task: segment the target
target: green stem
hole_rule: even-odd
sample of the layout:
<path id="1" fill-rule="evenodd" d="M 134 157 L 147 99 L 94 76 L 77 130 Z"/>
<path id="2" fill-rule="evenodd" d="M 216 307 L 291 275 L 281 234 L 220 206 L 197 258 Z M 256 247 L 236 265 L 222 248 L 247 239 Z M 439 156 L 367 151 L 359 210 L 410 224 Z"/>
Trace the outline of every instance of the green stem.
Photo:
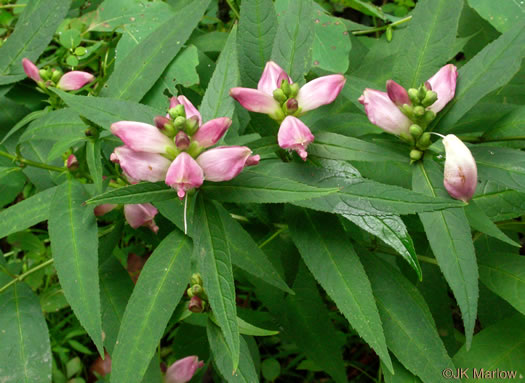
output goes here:
<path id="1" fill-rule="evenodd" d="M 28 5 L 26 4 L 8 4 L 6 5 L 0 5 L 0 9 L 17 8 L 24 7 Z"/>
<path id="2" fill-rule="evenodd" d="M 10 159 L 14 161 L 14 162 L 18 162 L 22 164 L 35 167 L 58 172 L 63 172 L 67 170 L 67 168 L 63 167 L 59 167 L 33 161 L 17 156 L 15 156 L 3 151 L 0 151 L 0 156 L 2 156 Z"/>
<path id="3" fill-rule="evenodd" d="M 437 260 L 433 258 L 420 255 L 417 255 L 418 260 L 422 260 L 421 261 L 436 265 L 438 265 Z"/>
<path id="4" fill-rule="evenodd" d="M 227 3 L 230 8 L 235 15 L 237 19 L 240 19 L 240 15 L 234 4 L 232 0 L 226 0 Z"/>
<path id="5" fill-rule="evenodd" d="M 394 27 L 400 25 L 409 21 L 412 19 L 412 15 L 392 23 L 379 27 L 377 27 L 365 30 L 357 31 L 352 31 L 352 34 L 357 36 L 358 35 L 364 35 L 381 31 L 385 30 L 389 27 Z"/>
<path id="6" fill-rule="evenodd" d="M 282 227 L 280 228 L 266 240 L 261 243 L 261 244 L 257 246 L 261 249 L 288 228 L 286 227 Z"/>
<path id="7" fill-rule="evenodd" d="M 6 290 L 12 285 L 16 283 L 21 281 L 31 274 L 41 269 L 46 267 L 54 262 L 54 259 L 50 259 L 37 266 L 18 276 L 8 283 L 2 287 L 0 289 L 0 294 Z"/>
<path id="8" fill-rule="evenodd" d="M 518 141 L 525 140 L 525 136 L 504 137 L 502 138 L 487 139 L 482 137 L 475 137 L 461 136 L 457 138 L 459 138 L 463 141 L 465 142 L 478 143 L 495 142 L 512 141 Z"/>

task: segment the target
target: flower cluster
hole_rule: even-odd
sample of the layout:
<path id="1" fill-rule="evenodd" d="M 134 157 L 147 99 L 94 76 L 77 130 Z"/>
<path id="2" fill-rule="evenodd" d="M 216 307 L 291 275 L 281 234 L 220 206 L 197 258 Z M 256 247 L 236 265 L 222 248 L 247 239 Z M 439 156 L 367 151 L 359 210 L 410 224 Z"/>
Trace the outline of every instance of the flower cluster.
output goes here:
<path id="1" fill-rule="evenodd" d="M 307 157 L 307 147 L 315 139 L 310 130 L 298 117 L 309 111 L 334 101 L 342 89 L 346 80 L 344 76 L 338 74 L 321 77 L 309 82 L 301 87 L 291 79 L 285 71 L 273 61 L 269 61 L 266 65 L 256 89 L 238 87 L 230 89 L 230 95 L 249 111 L 266 114 L 280 124 L 278 135 L 278 143 L 281 148 L 296 151 L 304 161 Z"/>
<path id="2" fill-rule="evenodd" d="M 129 181 L 133 183 L 144 181 L 154 182 L 163 181 L 169 186 L 177 190 L 177 194 L 181 200 L 190 191 L 201 186 L 205 180 L 218 182 L 230 180 L 238 175 L 245 166 L 258 164 L 259 156 L 251 156 L 252 152 L 247 146 L 224 146 L 208 149 L 220 140 L 231 124 L 231 119 L 223 117 L 214 119 L 203 124 L 201 115 L 186 97 L 172 98 L 167 117 L 158 116 L 155 120 L 156 126 L 134 121 L 122 121 L 112 124 L 111 131 L 123 141 L 124 145 L 116 148 L 110 158 L 114 162 L 119 163 Z"/>
<path id="3" fill-rule="evenodd" d="M 93 75 L 89 73 L 81 71 L 71 71 L 64 74 L 59 70 L 53 69 L 40 69 L 32 62 L 25 57 L 22 61 L 23 69 L 27 76 L 37 83 L 37 84 L 42 90 L 52 86 L 66 91 L 77 90 L 96 79 Z"/>
<path id="4" fill-rule="evenodd" d="M 454 98 L 458 73 L 455 65 L 449 64 L 443 67 L 426 82 L 418 88 L 412 88 L 407 90 L 393 80 L 388 80 L 386 84 L 386 92 L 366 88 L 359 100 L 364 107 L 366 114 L 371 122 L 388 132 L 397 135 L 413 146 L 409 156 L 413 162 L 421 159 L 424 152 L 431 144 L 431 133 L 426 131 L 427 127 L 435 118 L 438 113 Z M 444 186 L 453 198 L 468 201 L 474 193 L 477 185 L 477 167 L 470 151 L 462 141 L 450 134 L 442 138 L 446 153 L 444 177 Z"/>

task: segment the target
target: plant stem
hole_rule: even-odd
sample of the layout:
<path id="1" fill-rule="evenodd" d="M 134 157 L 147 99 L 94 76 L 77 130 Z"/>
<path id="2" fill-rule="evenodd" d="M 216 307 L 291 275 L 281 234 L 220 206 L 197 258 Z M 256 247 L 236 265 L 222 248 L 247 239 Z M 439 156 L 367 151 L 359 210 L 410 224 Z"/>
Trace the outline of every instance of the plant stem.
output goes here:
<path id="1" fill-rule="evenodd" d="M 237 19 L 240 19 L 240 15 L 234 4 L 232 0 L 226 0 L 227 3 L 230 8 L 235 15 Z"/>
<path id="2" fill-rule="evenodd" d="M 37 162 L 30 160 L 17 156 L 15 156 L 3 151 L 0 151 L 0 156 L 2 156 L 10 159 L 15 162 L 18 162 L 22 164 L 35 167 L 58 172 L 63 172 L 67 170 L 67 168 L 63 167 L 59 167 L 42 163 Z"/>
<path id="3" fill-rule="evenodd" d="M 280 234 L 287 229 L 287 227 L 283 227 L 279 229 L 274 233 L 267 239 L 257 246 L 261 249 L 270 242 L 274 239 Z"/>
<path id="4" fill-rule="evenodd" d="M 352 34 L 357 36 L 358 35 L 363 35 L 377 32 L 385 30 L 389 27 L 394 27 L 400 25 L 409 21 L 412 19 L 412 15 L 392 23 L 379 27 L 377 27 L 365 30 L 357 31 L 352 31 Z"/>
<path id="5" fill-rule="evenodd" d="M 421 261 L 436 265 L 438 265 L 437 260 L 433 258 L 420 255 L 417 255 L 418 260 L 422 260 Z"/>
<path id="6" fill-rule="evenodd" d="M 28 5 L 26 4 L 8 4 L 6 5 L 0 5 L 0 9 L 17 8 L 24 7 Z"/>
<path id="7" fill-rule="evenodd" d="M 22 274 L 18 276 L 8 283 L 2 287 L 0 289 L 0 294 L 6 290 L 12 285 L 16 283 L 21 281 L 31 274 L 45 267 L 46 267 L 54 262 L 54 258 L 53 260 L 52 258 L 48 260 Z"/>
<path id="8" fill-rule="evenodd" d="M 512 141 L 518 141 L 525 140 L 525 136 L 521 136 L 507 137 L 490 139 L 490 138 L 486 139 L 482 137 L 475 137 L 462 136 L 458 137 L 463 141 L 465 142 L 478 143 L 495 142 Z"/>

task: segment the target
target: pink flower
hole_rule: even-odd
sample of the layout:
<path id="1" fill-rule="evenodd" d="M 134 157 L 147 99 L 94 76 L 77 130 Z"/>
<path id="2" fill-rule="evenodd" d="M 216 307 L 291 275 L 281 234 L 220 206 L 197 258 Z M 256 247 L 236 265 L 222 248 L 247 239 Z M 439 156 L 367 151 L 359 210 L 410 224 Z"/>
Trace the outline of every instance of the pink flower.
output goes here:
<path id="1" fill-rule="evenodd" d="M 230 95 L 234 98 L 245 108 L 251 111 L 268 114 L 272 117 L 278 120 L 283 120 L 277 116 L 283 102 L 292 99 L 297 101 L 298 109 L 298 113 L 303 113 L 329 103 L 333 102 L 340 92 L 344 85 L 346 80 L 344 76 L 338 74 L 334 75 L 324 76 L 311 81 L 298 90 L 298 93 L 290 92 L 284 92 L 284 96 L 281 95 L 277 96 L 273 93 L 281 88 L 283 80 L 287 83 L 286 87 L 290 86 L 292 82 L 287 73 L 273 61 L 268 61 L 258 84 L 257 90 L 248 88 L 237 87 L 230 90 Z M 285 97 L 280 101 L 281 97 Z"/>
<path id="2" fill-rule="evenodd" d="M 443 138 L 443 142 L 446 153 L 446 157 L 444 171 L 444 185 L 450 196 L 456 199 L 467 202 L 471 199 L 475 192 L 477 184 L 477 168 L 476 163 L 470 151 L 462 141 L 453 134 L 449 134 Z"/>
<path id="3" fill-rule="evenodd" d="M 59 81 L 57 85 L 58 88 L 68 91 L 71 90 L 77 90 L 81 88 L 92 81 L 96 78 L 91 74 L 86 72 L 80 71 L 70 71 L 62 76 Z"/>
<path id="4" fill-rule="evenodd" d="M 94 212 L 95 216 L 102 216 L 106 214 L 116 208 L 118 206 L 115 204 L 101 204 L 103 205 L 99 205 L 94 208 Z"/>
<path id="5" fill-rule="evenodd" d="M 450 100 L 454 98 L 458 73 L 456 66 L 449 64 L 443 67 L 435 74 L 431 77 L 428 81 L 433 91 L 437 93 L 437 101 L 432 104 L 429 109 L 436 113 L 442 110 Z"/>
<path id="6" fill-rule="evenodd" d="M 387 93 L 367 88 L 359 99 L 359 102 L 365 107 L 365 111 L 371 123 L 375 124 L 387 132 L 399 135 L 403 133 L 408 134 L 410 125 L 412 124 L 411 120 L 405 116 L 389 97 Z"/>
<path id="7" fill-rule="evenodd" d="M 411 103 L 406 89 L 394 81 L 389 79 L 386 84 L 387 93 L 389 98 L 393 102 L 398 106 L 402 106 L 404 104 L 410 105 Z"/>
<path id="8" fill-rule="evenodd" d="M 192 137 L 202 148 L 207 148 L 216 144 L 224 135 L 231 124 L 232 120 L 226 117 L 221 117 L 209 121 L 202 125 Z"/>
<path id="9" fill-rule="evenodd" d="M 148 203 L 143 204 L 128 204 L 124 206 L 124 213 L 126 220 L 132 228 L 136 229 L 142 226 L 148 227 L 155 233 L 157 233 L 159 229 L 154 220 L 154 218 L 159 211 L 152 205 Z"/>
<path id="10" fill-rule="evenodd" d="M 248 163 L 254 164 L 258 162 L 259 156 L 250 157 L 252 152 L 248 147 L 240 146 L 223 146 L 208 150 L 203 153 L 197 158 L 197 162 L 203 170 L 205 180 L 209 181 L 218 182 L 227 181 L 232 179 L 238 175 L 246 165 Z"/>
<path id="11" fill-rule="evenodd" d="M 278 143 L 281 148 L 286 149 L 290 149 L 296 151 L 303 160 L 306 160 L 307 156 L 306 148 L 315 139 L 308 127 L 301 121 L 297 118 L 292 116 L 287 116 L 282 123 L 279 129 L 278 136 Z"/>
<path id="12" fill-rule="evenodd" d="M 195 373 L 197 369 L 203 367 L 204 362 L 199 360 L 197 356 L 188 356 L 188 357 L 178 360 L 169 367 L 166 373 L 166 383 L 186 383 L 190 381 Z"/>
<path id="13" fill-rule="evenodd" d="M 180 104 L 184 106 L 186 117 L 188 119 L 194 116 L 196 116 L 198 119 L 199 126 L 203 125 L 202 124 L 202 118 L 200 113 L 193 105 L 185 96 L 179 96 L 177 97 L 172 97 L 170 100 L 170 108 L 172 108 Z"/>
<path id="14" fill-rule="evenodd" d="M 111 161 L 119 163 L 129 180 L 133 183 L 140 181 L 158 182 L 164 180 L 167 171 L 171 163 L 171 161 L 159 154 L 143 152 L 137 152 L 132 150 L 126 146 L 121 146 L 116 148 L 110 157 Z"/>
<path id="15" fill-rule="evenodd" d="M 203 170 L 195 160 L 190 155 L 185 152 L 181 152 L 172 163 L 169 168 L 166 175 L 165 181 L 167 185 L 177 190 L 177 193 L 180 199 L 184 198 L 187 191 L 201 186 L 204 180 Z"/>
<path id="16" fill-rule="evenodd" d="M 32 79 L 33 81 L 38 82 L 43 81 L 39 73 L 39 69 L 38 68 L 33 62 L 26 58 L 22 59 L 22 64 L 24 71 L 28 77 Z"/>
<path id="17" fill-rule="evenodd" d="M 67 168 L 70 170 L 74 170 L 78 169 L 79 165 L 79 163 L 77 157 L 73 154 L 72 154 L 68 156 L 66 163 Z"/>
<path id="18" fill-rule="evenodd" d="M 168 148 L 176 149 L 174 142 L 160 131 L 157 127 L 145 123 L 130 121 L 120 121 L 111 125 L 111 132 L 122 140 L 132 151 L 154 153 L 162 154 L 169 150 Z"/>

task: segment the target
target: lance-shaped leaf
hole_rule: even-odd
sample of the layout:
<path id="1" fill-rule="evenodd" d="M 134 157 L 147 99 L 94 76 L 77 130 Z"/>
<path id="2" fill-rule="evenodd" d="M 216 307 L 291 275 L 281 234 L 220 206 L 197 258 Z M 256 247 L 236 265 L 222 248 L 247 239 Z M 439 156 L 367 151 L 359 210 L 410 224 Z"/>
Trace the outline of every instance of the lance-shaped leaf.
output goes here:
<path id="1" fill-rule="evenodd" d="M 34 382 L 51 383 L 51 369 L 52 365 L 51 352 L 48 330 L 37 296 L 33 292 L 25 283 L 16 283 L 0 294 L 0 348 L 0 376 L 5 383 L 30 383 Z M 8 283 L 11 279 L 6 275 L 0 273 L 0 285 Z"/>
<path id="2" fill-rule="evenodd" d="M 474 247 L 472 241 L 470 227 L 463 209 L 459 208 L 419 214 L 421 220 L 434 255 L 446 279 L 452 290 L 461 310 L 465 331 L 467 347 L 471 344 L 477 312 L 478 294 L 478 270 Z M 424 164 L 420 163 L 414 167 L 413 178 L 413 189 L 432 196 L 446 196 L 447 194 L 442 184 L 443 176 L 439 165 L 431 160 L 426 160 Z"/>
<path id="3" fill-rule="evenodd" d="M 419 2 L 414 10 L 412 19 L 406 28 L 396 33 L 396 40 L 403 41 L 403 55 L 397 55 L 393 70 L 393 78 L 408 88 L 417 87 L 426 81 L 443 65 L 450 59 L 457 33 L 459 19 L 463 6 L 463 0 L 424 0 Z"/>
<path id="4" fill-rule="evenodd" d="M 309 69 L 311 64 L 311 49 L 314 37 L 313 1 L 290 1 L 287 7 L 279 17 L 279 24 L 273 47 L 271 58 L 284 69 L 293 80 L 299 81 Z"/>
<path id="5" fill-rule="evenodd" d="M 71 4 L 71 0 L 57 0 L 51 4 L 46 1 L 34 1 L 29 3 L 26 7 L 16 26 L 15 30 L 9 37 L 0 49 L 0 85 L 7 84 L 21 80 L 25 77 L 21 63 L 23 58 L 27 58 L 32 61 L 36 61 L 46 48 L 49 43 L 52 39 L 57 28 L 67 13 Z"/>
<path id="6" fill-rule="evenodd" d="M 86 204 L 95 204 L 97 205 L 105 203 L 128 204 L 136 204 L 162 201 L 176 198 L 176 193 L 173 189 L 169 187 L 163 182 L 152 183 L 148 182 L 143 182 L 108 191 L 98 195 L 86 201 Z"/>
<path id="7" fill-rule="evenodd" d="M 102 339 L 100 297 L 98 273 L 98 231 L 95 217 L 92 206 L 82 206 L 87 196 L 83 185 L 73 180 L 68 180 L 57 188 L 50 207 L 48 225 L 54 264 L 66 298 L 73 311 L 95 344 L 100 354 L 104 355 Z"/>
<path id="8" fill-rule="evenodd" d="M 393 371 L 392 364 L 387 349 L 380 318 L 377 310 L 368 278 L 359 259 L 338 220 L 335 216 L 317 213 L 304 209 L 289 209 L 288 214 L 291 220 L 290 229 L 292 237 L 311 273 L 332 298 L 351 325 L 358 333 L 378 354 L 389 370 Z"/>
<path id="9" fill-rule="evenodd" d="M 277 18 L 272 0 L 246 0 L 241 3 L 239 25 L 239 35 L 243 37 L 237 40 L 242 86 L 255 88 L 266 64 L 270 58 L 277 28 Z"/>
<path id="10" fill-rule="evenodd" d="M 190 240 L 176 229 L 165 238 L 152 254 L 142 271 L 136 286 L 126 308 L 120 329 L 112 361 L 111 383 L 122 382 L 137 383 L 141 381 L 155 352 L 165 328 L 189 281 L 191 272 L 190 261 L 192 249 Z"/>
<path id="11" fill-rule="evenodd" d="M 472 148 L 472 152 L 477 164 L 480 178 L 493 181 L 501 184 L 507 187 L 521 192 L 525 192 L 525 154 L 523 151 L 509 148 L 491 147 L 480 146 Z"/>
<path id="12" fill-rule="evenodd" d="M 519 248 L 522 246 L 509 238 L 506 234 L 502 232 L 496 224 L 492 222 L 488 216 L 484 212 L 474 201 L 470 201 L 469 205 L 465 208 L 465 212 L 470 224 L 472 228 L 478 231 L 498 239 L 506 243 Z"/>
<path id="13" fill-rule="evenodd" d="M 514 218 L 525 214 L 525 193 L 521 193 L 507 188 L 489 180 L 478 185 L 477 192 L 479 193 L 474 196 L 473 200 L 484 212 L 491 220 L 496 222 Z"/>
<path id="14" fill-rule="evenodd" d="M 222 117 L 232 118 L 235 106 L 235 102 L 233 98 L 229 96 L 230 89 L 238 85 L 239 81 L 239 73 L 237 53 L 237 26 L 235 25 L 231 31 L 225 46 L 220 55 L 214 72 L 202 101 L 200 109 L 203 121 L 208 121 L 215 118 Z"/>
<path id="15" fill-rule="evenodd" d="M 128 100 L 139 101 L 155 83 L 164 70 L 180 50 L 202 17 L 207 8 L 210 0 L 198 0 L 189 4 L 161 25 L 138 45 L 130 51 L 124 59 L 126 65 L 113 72 L 107 83 L 107 88 L 102 92 L 102 96 Z"/>
<path id="16" fill-rule="evenodd" d="M 441 373 L 446 368 L 455 368 L 438 334 L 430 312 L 423 298 L 415 287 L 396 269 L 373 254 L 363 252 L 361 259 L 370 280 L 383 325 L 386 341 L 389 348 L 396 357 L 409 371 L 418 376 L 425 382 L 446 382 Z"/>
<path id="17" fill-rule="evenodd" d="M 214 316 L 223 333 L 227 346 L 227 351 L 232 361 L 233 370 L 229 372 L 233 374 L 239 365 L 240 349 L 239 328 L 236 320 L 237 314 L 235 296 L 235 288 L 230 255 L 226 238 L 225 229 L 220 219 L 220 215 L 214 202 L 205 200 L 200 194 L 196 202 L 194 222 L 198 222 L 194 229 L 194 250 L 211 308 Z"/>

